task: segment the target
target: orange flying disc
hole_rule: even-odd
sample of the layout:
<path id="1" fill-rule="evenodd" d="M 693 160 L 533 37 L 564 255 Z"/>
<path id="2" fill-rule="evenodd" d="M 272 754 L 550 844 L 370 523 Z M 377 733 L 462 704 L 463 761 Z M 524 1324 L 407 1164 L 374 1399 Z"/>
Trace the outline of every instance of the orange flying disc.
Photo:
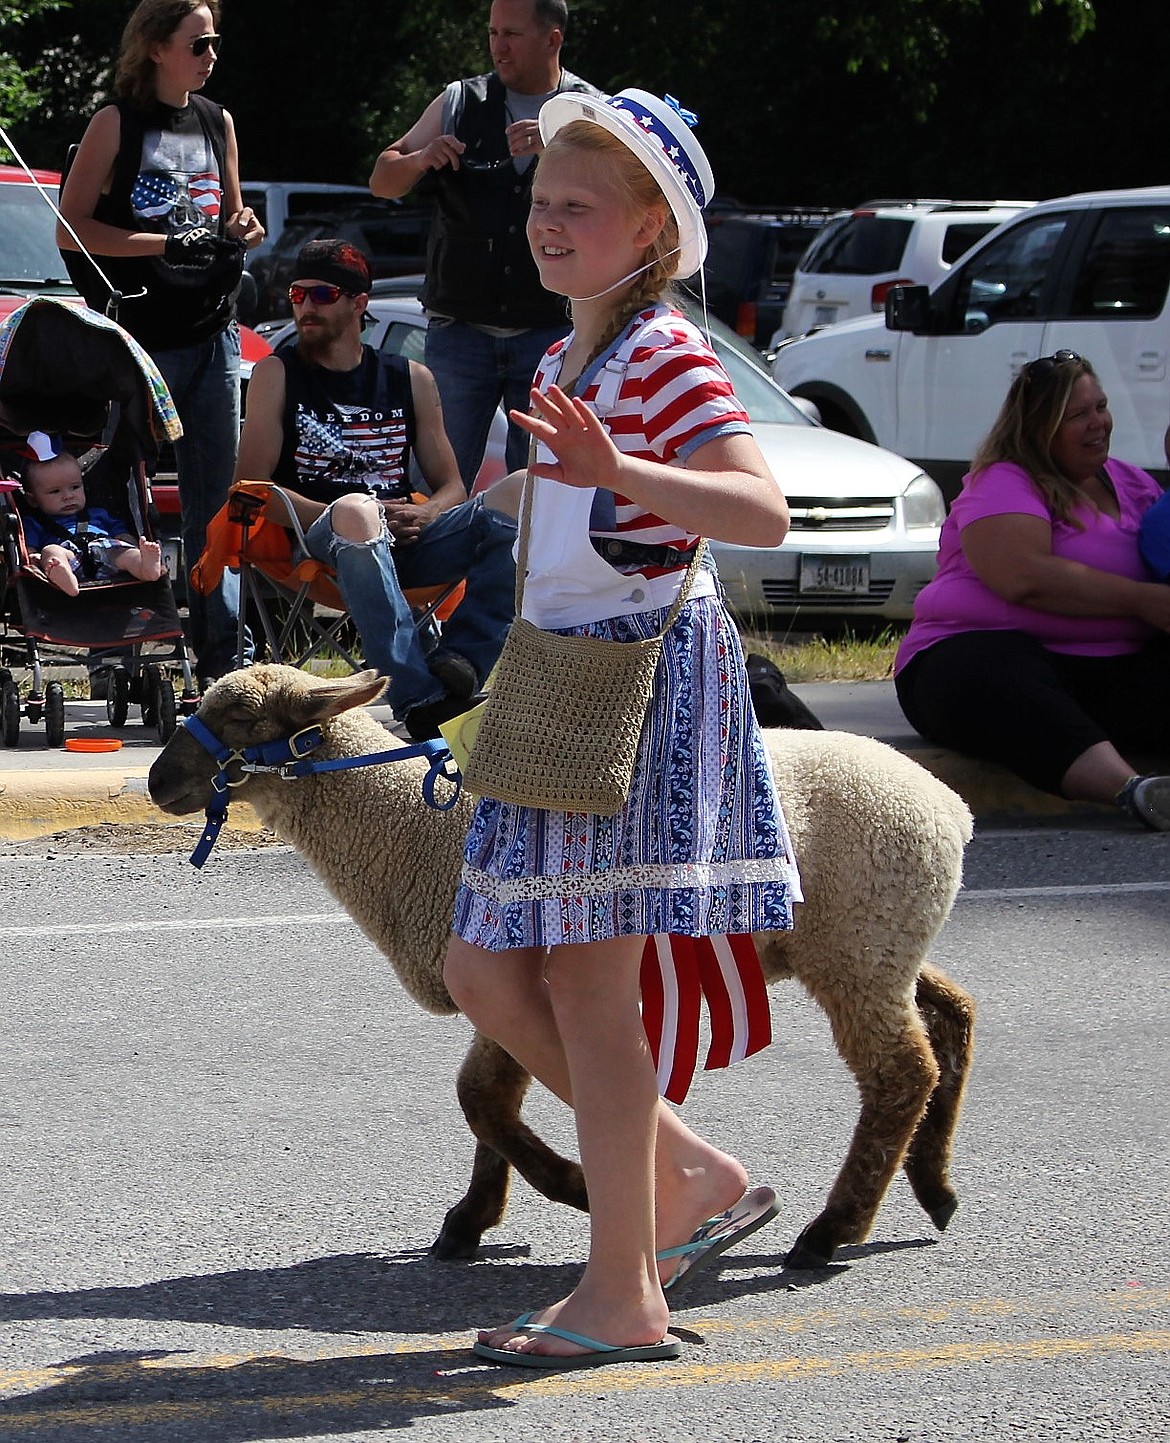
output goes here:
<path id="1" fill-rule="evenodd" d="M 113 752 L 120 749 L 123 744 L 121 740 L 116 738 L 70 738 L 65 741 L 65 750 L 82 753 L 104 753 Z"/>

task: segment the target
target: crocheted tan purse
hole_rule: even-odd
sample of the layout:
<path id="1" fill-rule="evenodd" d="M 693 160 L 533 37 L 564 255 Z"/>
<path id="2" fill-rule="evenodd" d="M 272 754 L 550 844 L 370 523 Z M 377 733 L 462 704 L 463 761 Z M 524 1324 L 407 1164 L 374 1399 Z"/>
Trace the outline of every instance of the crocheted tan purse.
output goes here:
<path id="1" fill-rule="evenodd" d="M 520 616 L 530 528 L 532 477 L 525 480 L 516 573 L 516 614 L 501 654 L 464 773 L 464 783 L 473 794 L 544 809 L 614 815 L 629 797 L 638 747 L 665 638 L 692 588 L 707 545 L 700 540 L 680 590 L 658 635 L 637 642 L 614 642 L 592 637 L 564 636 L 541 629 Z"/>

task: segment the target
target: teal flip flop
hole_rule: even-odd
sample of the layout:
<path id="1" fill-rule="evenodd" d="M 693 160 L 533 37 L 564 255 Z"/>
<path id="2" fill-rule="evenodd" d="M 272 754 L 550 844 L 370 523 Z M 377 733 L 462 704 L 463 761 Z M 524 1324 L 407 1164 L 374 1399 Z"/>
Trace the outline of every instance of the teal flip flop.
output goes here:
<path id="1" fill-rule="evenodd" d="M 674 1359 L 681 1355 L 681 1342 L 669 1334 L 657 1344 L 625 1347 L 607 1344 L 552 1325 L 531 1323 L 532 1311 L 517 1318 L 511 1326 L 513 1331 L 554 1336 L 586 1349 L 584 1353 L 564 1356 L 517 1352 L 490 1346 L 477 1341 L 471 1349 L 476 1356 L 497 1364 L 555 1371 L 586 1368 L 628 1362 L 658 1361 Z"/>
<path id="2" fill-rule="evenodd" d="M 659 1261 L 677 1257 L 680 1261 L 673 1274 L 662 1284 L 669 1303 L 691 1282 L 730 1248 L 738 1244 L 778 1215 L 779 1210 L 775 1191 L 771 1187 L 763 1186 L 749 1191 L 730 1209 L 705 1221 L 685 1244 L 659 1251 L 656 1256 Z"/>

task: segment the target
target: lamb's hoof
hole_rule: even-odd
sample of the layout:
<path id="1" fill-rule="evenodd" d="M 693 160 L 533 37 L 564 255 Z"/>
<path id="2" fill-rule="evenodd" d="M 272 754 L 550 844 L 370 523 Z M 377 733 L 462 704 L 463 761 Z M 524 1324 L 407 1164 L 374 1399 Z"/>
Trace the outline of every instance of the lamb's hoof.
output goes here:
<path id="1" fill-rule="evenodd" d="M 474 1259 L 478 1252 L 481 1236 L 477 1233 L 470 1237 L 465 1226 L 461 1224 L 448 1213 L 438 1237 L 429 1249 L 430 1254 L 440 1260 L 453 1261 Z"/>
<path id="2" fill-rule="evenodd" d="M 815 1222 L 803 1231 L 786 1257 L 785 1266 L 790 1269 L 799 1270 L 813 1270 L 828 1267 L 831 1263 L 835 1248 L 812 1242 L 810 1237 L 816 1226 Z"/>
<path id="3" fill-rule="evenodd" d="M 940 1232 L 944 1232 L 958 1208 L 958 1197 L 953 1197 L 928 1213 L 932 1222 Z"/>

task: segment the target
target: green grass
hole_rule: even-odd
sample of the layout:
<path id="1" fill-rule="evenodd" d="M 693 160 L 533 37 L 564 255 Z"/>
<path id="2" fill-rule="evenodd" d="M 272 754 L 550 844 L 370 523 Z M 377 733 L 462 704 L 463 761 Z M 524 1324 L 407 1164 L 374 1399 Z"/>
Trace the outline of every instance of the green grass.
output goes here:
<path id="1" fill-rule="evenodd" d="M 894 655 L 904 633 L 902 628 L 888 627 L 872 636 L 857 636 L 848 631 L 833 635 L 812 634 L 795 641 L 786 641 L 772 635 L 742 631 L 743 651 L 764 654 L 777 665 L 790 683 L 884 680 L 892 675 Z M 72 699 L 88 699 L 89 693 L 88 680 L 75 674 L 65 676 L 46 668 L 45 679 L 61 679 L 66 697 Z M 335 655 L 326 655 L 310 663 L 309 669 L 318 675 L 335 678 L 350 674 L 347 664 Z M 28 674 L 20 668 L 12 668 L 25 691 Z"/>
<path id="2" fill-rule="evenodd" d="M 903 630 L 888 627 L 875 635 L 860 637 L 846 631 L 838 635 L 813 635 L 796 642 L 783 641 L 773 636 L 743 633 L 744 650 L 765 655 L 779 667 L 789 683 L 843 681 L 886 680 L 892 675 L 894 656 L 904 634 Z"/>

